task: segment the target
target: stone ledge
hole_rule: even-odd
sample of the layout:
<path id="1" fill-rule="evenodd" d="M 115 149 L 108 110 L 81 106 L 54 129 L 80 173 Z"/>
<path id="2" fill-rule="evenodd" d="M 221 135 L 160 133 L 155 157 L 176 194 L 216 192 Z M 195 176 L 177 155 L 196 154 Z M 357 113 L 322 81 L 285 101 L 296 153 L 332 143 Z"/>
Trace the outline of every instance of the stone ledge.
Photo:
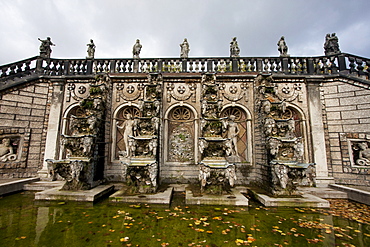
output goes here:
<path id="1" fill-rule="evenodd" d="M 327 208 L 331 207 L 329 201 L 325 200 L 310 194 L 303 194 L 302 197 L 296 198 L 282 198 L 276 197 L 278 198 L 268 196 L 263 194 L 255 193 L 256 199 L 260 201 L 264 206 L 269 207 L 304 207 L 323 208 Z"/>
<path id="2" fill-rule="evenodd" d="M 190 189 L 186 188 L 186 196 L 185 203 L 189 205 L 220 205 L 241 206 L 248 206 L 249 202 L 248 198 L 247 198 L 241 193 L 236 189 L 232 189 L 232 190 L 231 194 L 225 195 L 204 195 L 195 197 Z"/>
<path id="3" fill-rule="evenodd" d="M 109 201 L 112 202 L 132 203 L 136 203 L 157 204 L 170 204 L 173 191 L 173 187 L 168 187 L 164 192 L 160 192 L 155 194 L 144 194 L 128 196 L 129 195 L 124 195 L 123 191 L 118 191 L 109 197 Z"/>
<path id="4" fill-rule="evenodd" d="M 26 184 L 34 182 L 39 181 L 39 178 L 27 178 L 25 179 L 20 179 L 2 180 L 4 181 L 3 183 L 0 179 L 0 195 L 2 195 L 15 192 L 22 191 L 25 184 Z"/>
<path id="5" fill-rule="evenodd" d="M 35 195 L 35 200 L 43 200 L 70 201 L 79 201 L 92 202 L 96 201 L 101 198 L 110 193 L 113 191 L 114 187 L 113 185 L 101 185 L 89 190 L 69 191 L 64 191 L 60 190 L 61 188 L 62 187 L 58 187 L 46 190 L 41 192 L 37 192 Z"/>
<path id="6" fill-rule="evenodd" d="M 370 205 L 370 192 L 368 191 L 363 190 L 350 187 L 343 185 L 336 184 L 332 184 L 329 186 L 338 190 L 346 192 L 348 196 L 348 199 L 365 204 Z"/>

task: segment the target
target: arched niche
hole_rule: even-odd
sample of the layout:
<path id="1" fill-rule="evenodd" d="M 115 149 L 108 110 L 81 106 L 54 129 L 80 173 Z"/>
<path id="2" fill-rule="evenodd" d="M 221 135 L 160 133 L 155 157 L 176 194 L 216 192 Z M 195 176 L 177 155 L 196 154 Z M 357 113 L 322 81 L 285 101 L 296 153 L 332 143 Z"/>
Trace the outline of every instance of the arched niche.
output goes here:
<path id="1" fill-rule="evenodd" d="M 196 121 L 197 117 L 196 111 L 192 106 L 185 104 L 176 104 L 168 109 L 165 115 L 164 145 L 164 158 L 165 162 L 170 163 L 178 163 L 193 164 L 198 162 L 198 154 L 197 156 L 198 149 L 196 145 L 198 136 L 198 125 Z"/>
<path id="2" fill-rule="evenodd" d="M 288 119 L 293 119 L 295 123 L 294 130 L 295 137 L 300 138 L 304 146 L 304 148 L 303 161 L 308 162 L 309 162 L 309 155 L 308 147 L 309 141 L 307 135 L 307 129 L 306 118 L 304 112 L 297 106 L 293 104 L 287 104 L 287 106 L 285 116 Z"/>

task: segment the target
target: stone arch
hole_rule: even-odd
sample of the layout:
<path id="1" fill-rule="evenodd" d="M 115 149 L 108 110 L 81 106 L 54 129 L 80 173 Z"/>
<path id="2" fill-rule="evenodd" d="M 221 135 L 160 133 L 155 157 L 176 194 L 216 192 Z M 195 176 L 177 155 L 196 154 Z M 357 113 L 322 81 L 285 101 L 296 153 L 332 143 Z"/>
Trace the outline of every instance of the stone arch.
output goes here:
<path id="1" fill-rule="evenodd" d="M 239 130 L 238 139 L 238 156 L 242 158 L 243 161 L 252 162 L 252 124 L 252 118 L 249 110 L 245 107 L 241 105 L 237 104 L 227 104 L 222 108 L 221 113 L 221 118 L 226 117 L 233 115 L 236 117 L 234 121 L 238 123 Z"/>
<path id="2" fill-rule="evenodd" d="M 71 105 L 65 110 L 63 117 L 62 132 L 63 135 L 71 135 L 70 130 L 70 125 L 71 117 L 72 115 L 78 117 L 80 117 L 83 113 L 83 111 L 79 104 L 80 103 L 76 103 Z"/>

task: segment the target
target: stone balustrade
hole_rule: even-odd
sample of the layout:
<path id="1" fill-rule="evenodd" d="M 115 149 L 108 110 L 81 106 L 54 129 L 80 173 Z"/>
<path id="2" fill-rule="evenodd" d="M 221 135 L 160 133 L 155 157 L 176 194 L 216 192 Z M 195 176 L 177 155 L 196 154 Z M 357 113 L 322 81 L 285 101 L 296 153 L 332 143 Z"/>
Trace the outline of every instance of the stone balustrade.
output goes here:
<path id="1" fill-rule="evenodd" d="M 356 76 L 369 81 L 370 67 L 370 59 L 365 58 L 345 53 L 340 54 L 331 56 L 305 57 L 240 57 L 236 58 L 224 57 L 194 58 L 180 59 L 182 58 L 151 58 L 133 59 L 129 58 L 107 59 L 64 59 L 44 58 L 37 56 L 10 64 L 6 65 L 0 66 L 0 90 L 8 87 L 14 85 L 15 81 L 22 81 L 28 77 L 44 75 L 49 76 L 62 76 L 91 75 L 101 73 L 114 73 L 118 74 L 127 73 L 204 73 L 208 72 L 213 73 L 265 73 L 291 75 L 334 75 L 339 73 Z"/>

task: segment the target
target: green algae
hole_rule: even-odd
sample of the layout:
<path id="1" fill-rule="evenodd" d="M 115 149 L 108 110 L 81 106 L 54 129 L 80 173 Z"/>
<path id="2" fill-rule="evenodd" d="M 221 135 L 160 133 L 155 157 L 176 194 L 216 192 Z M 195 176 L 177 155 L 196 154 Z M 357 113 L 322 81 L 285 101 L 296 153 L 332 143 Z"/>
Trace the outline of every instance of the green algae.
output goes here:
<path id="1" fill-rule="evenodd" d="M 6 196 L 0 199 L 0 240 L 1 246 L 45 246 L 49 247 L 66 246 L 70 247 L 79 246 L 239 246 L 346 246 L 370 246 L 370 231 L 368 222 L 359 223 L 355 220 L 331 215 L 330 211 L 290 208 L 265 208 L 255 203 L 248 207 L 190 206 L 183 205 L 183 198 L 175 198 L 173 205 L 169 207 L 150 205 L 133 205 L 110 203 L 106 199 L 94 205 L 84 203 L 68 202 L 60 203 L 56 202 L 40 203 L 33 200 L 35 194 L 24 194 L 20 193 Z"/>

